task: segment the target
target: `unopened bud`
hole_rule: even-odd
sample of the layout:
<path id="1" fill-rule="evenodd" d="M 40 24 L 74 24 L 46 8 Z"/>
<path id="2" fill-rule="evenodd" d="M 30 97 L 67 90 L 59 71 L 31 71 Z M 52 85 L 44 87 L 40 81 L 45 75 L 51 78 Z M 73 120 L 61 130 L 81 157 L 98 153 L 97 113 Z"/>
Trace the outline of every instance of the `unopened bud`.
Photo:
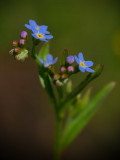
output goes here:
<path id="1" fill-rule="evenodd" d="M 20 37 L 25 39 L 27 37 L 28 33 L 26 31 L 22 31 L 20 35 Z"/>
<path id="2" fill-rule="evenodd" d="M 21 45 L 25 45 L 26 41 L 24 39 L 20 39 L 19 44 Z"/>
<path id="3" fill-rule="evenodd" d="M 67 78 L 67 74 L 62 74 L 61 77 L 61 79 L 66 79 Z"/>
<path id="4" fill-rule="evenodd" d="M 61 67 L 60 70 L 61 72 L 65 72 L 66 70 L 66 68 L 65 67 Z"/>
<path id="5" fill-rule="evenodd" d="M 14 49 L 16 53 L 19 53 L 21 50 L 22 49 L 18 47 Z"/>
<path id="6" fill-rule="evenodd" d="M 13 47 L 17 47 L 18 46 L 18 42 L 17 41 L 13 41 L 12 44 Z"/>
<path id="7" fill-rule="evenodd" d="M 60 76 L 59 74 L 55 74 L 53 78 L 55 79 L 53 80 L 57 80 L 61 77 Z"/>
<path id="8" fill-rule="evenodd" d="M 68 66 L 67 70 L 69 71 L 67 72 L 73 72 L 74 71 L 74 67 L 72 66 Z"/>
<path id="9" fill-rule="evenodd" d="M 66 62 L 69 64 L 75 63 L 74 62 L 74 56 L 69 56 L 66 58 Z"/>

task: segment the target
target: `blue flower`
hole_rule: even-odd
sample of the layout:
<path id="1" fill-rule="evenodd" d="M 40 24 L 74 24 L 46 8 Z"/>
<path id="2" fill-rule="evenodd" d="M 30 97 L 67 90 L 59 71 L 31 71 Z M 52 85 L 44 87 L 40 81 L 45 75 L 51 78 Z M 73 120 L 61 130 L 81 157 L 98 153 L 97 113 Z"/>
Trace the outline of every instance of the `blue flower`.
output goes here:
<path id="1" fill-rule="evenodd" d="M 48 26 L 42 25 L 41 26 L 37 25 L 37 23 L 33 20 L 29 20 L 29 25 L 27 24 L 25 24 L 25 27 L 29 29 L 33 32 L 32 35 L 35 39 L 41 39 L 39 40 L 49 42 L 46 40 L 51 39 L 54 37 L 51 35 L 47 35 L 45 34 L 49 34 L 51 33 L 47 31 Z"/>
<path id="2" fill-rule="evenodd" d="M 58 58 L 53 59 L 53 56 L 50 54 L 49 54 L 46 56 L 46 60 L 45 61 L 41 59 L 40 58 L 40 62 L 44 65 L 43 66 L 47 68 L 48 67 L 55 64 L 57 62 Z"/>
<path id="3" fill-rule="evenodd" d="M 92 69 L 88 67 L 94 66 L 93 65 L 93 62 L 91 61 L 85 61 L 82 53 L 79 53 L 77 58 L 77 56 L 75 56 L 75 59 L 79 66 L 79 70 L 82 72 L 86 72 L 84 71 L 91 72 L 96 72 Z"/>
<path id="4" fill-rule="evenodd" d="M 47 31 L 48 26 L 42 25 L 41 26 L 37 25 L 37 23 L 33 20 L 29 20 L 29 25 L 27 24 L 25 24 L 25 27 L 34 32 L 37 31 L 39 31 L 43 33 L 44 32 L 45 34 L 49 34 L 51 33 Z"/>

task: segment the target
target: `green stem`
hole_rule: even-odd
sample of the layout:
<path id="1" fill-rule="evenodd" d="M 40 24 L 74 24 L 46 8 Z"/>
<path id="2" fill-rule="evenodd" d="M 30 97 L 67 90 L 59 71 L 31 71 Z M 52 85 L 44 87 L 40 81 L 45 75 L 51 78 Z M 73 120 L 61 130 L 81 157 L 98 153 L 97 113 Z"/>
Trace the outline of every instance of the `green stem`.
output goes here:
<path id="1" fill-rule="evenodd" d="M 54 153 L 54 160 L 60 160 L 62 150 L 61 149 L 61 136 L 62 132 L 61 134 L 62 128 L 62 120 L 61 119 L 57 117 L 56 120 L 56 127 L 55 140 Z"/>

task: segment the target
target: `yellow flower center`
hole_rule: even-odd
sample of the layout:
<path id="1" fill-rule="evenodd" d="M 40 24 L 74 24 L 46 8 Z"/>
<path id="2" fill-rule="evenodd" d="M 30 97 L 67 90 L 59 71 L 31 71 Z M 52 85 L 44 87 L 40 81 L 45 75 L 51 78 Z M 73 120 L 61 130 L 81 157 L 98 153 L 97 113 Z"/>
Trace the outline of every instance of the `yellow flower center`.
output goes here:
<path id="1" fill-rule="evenodd" d="M 36 30 L 39 30 L 39 27 L 36 27 Z"/>
<path id="2" fill-rule="evenodd" d="M 35 35 L 39 38 L 44 38 L 44 35 L 39 33 Z"/>
<path id="3" fill-rule="evenodd" d="M 84 62 L 80 62 L 79 66 L 80 65 L 82 67 L 86 67 L 85 63 Z"/>

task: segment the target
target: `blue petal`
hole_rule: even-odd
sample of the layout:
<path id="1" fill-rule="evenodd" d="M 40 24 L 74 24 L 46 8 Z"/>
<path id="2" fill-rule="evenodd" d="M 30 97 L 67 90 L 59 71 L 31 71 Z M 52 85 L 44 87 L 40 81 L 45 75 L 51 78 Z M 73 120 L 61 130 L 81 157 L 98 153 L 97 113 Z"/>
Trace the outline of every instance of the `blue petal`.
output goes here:
<path id="1" fill-rule="evenodd" d="M 45 35 L 45 38 L 48 39 L 52 39 L 54 37 L 51 35 Z"/>
<path id="2" fill-rule="evenodd" d="M 91 61 L 85 61 L 85 65 L 88 67 L 89 67 L 93 66 L 93 62 Z"/>
<path id="3" fill-rule="evenodd" d="M 31 29 L 35 35 L 36 34 L 39 33 L 39 30 L 35 30 L 37 29 L 33 26 L 31 26 Z"/>
<path id="4" fill-rule="evenodd" d="M 58 58 L 55 58 L 52 63 L 53 64 L 55 64 L 57 62 Z"/>
<path id="5" fill-rule="evenodd" d="M 87 67 L 86 70 L 88 72 L 92 72 L 90 73 L 95 72 L 93 69 Z"/>
<path id="6" fill-rule="evenodd" d="M 39 26 L 40 28 L 40 32 L 44 34 L 48 34 L 51 33 L 47 31 L 48 26 L 43 25 Z"/>
<path id="7" fill-rule="evenodd" d="M 32 34 L 34 33 L 30 34 L 36 39 L 40 39 L 35 35 L 37 34 Z"/>
<path id="8" fill-rule="evenodd" d="M 46 60 L 48 63 L 52 63 L 53 59 L 53 56 L 50 54 L 49 54 L 46 56 Z"/>
<path id="9" fill-rule="evenodd" d="M 82 53 L 80 52 L 78 55 L 78 57 L 80 61 L 84 61 L 84 58 Z"/>
<path id="10" fill-rule="evenodd" d="M 32 26 L 36 27 L 37 25 L 37 23 L 33 20 L 29 20 L 29 24 Z"/>
<path id="11" fill-rule="evenodd" d="M 44 65 L 45 62 L 41 59 L 38 60 Z"/>
<path id="12" fill-rule="evenodd" d="M 85 72 L 85 68 L 84 68 L 80 66 L 79 65 L 79 69 L 81 72 Z"/>
<path id="13" fill-rule="evenodd" d="M 25 27 L 31 30 L 32 28 L 30 25 L 26 24 L 25 23 Z"/>
<path id="14" fill-rule="evenodd" d="M 79 64 L 80 62 L 77 56 L 74 56 L 76 62 Z"/>
<path id="15" fill-rule="evenodd" d="M 49 42 L 44 38 L 37 38 L 40 39 L 42 41 Z"/>

